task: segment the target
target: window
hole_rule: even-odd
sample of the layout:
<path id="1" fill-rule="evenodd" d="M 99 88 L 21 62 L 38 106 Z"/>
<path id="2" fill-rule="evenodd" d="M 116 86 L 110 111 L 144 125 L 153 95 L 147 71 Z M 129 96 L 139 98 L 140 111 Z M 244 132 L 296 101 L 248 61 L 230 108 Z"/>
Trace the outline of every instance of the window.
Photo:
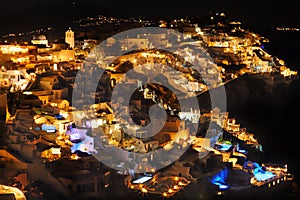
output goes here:
<path id="1" fill-rule="evenodd" d="M 98 191 L 100 191 L 104 189 L 104 185 L 102 181 L 98 181 Z"/>
<path id="2" fill-rule="evenodd" d="M 77 185 L 77 190 L 76 188 L 77 192 L 77 193 L 81 193 L 82 192 L 81 187 L 81 185 Z"/>
<path id="3" fill-rule="evenodd" d="M 95 185 L 96 184 L 92 183 L 90 185 L 90 190 L 91 192 L 95 192 Z"/>

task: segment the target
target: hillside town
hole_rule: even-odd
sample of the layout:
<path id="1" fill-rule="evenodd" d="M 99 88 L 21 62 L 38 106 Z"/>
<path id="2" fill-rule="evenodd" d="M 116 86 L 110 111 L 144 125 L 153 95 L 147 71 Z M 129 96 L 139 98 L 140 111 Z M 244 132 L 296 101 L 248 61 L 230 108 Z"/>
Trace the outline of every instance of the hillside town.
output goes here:
<path id="1" fill-rule="evenodd" d="M 188 191 L 195 184 L 205 185 L 207 198 L 222 196 L 236 190 L 246 190 L 250 188 L 263 188 L 270 190 L 277 185 L 289 183 L 293 178 L 286 163 L 266 163 L 260 159 L 263 152 L 263 146 L 253 133 L 248 131 L 222 107 L 212 106 L 205 111 L 191 104 L 181 107 L 184 100 L 194 99 L 213 89 L 222 87 L 227 83 L 246 74 L 264 81 L 268 91 L 272 92 L 275 86 L 288 84 L 298 77 L 298 73 L 287 66 L 283 60 L 266 52 L 262 45 L 267 39 L 242 27 L 240 22 L 231 22 L 227 24 L 221 20 L 214 26 L 201 26 L 184 19 L 160 20 L 157 25 L 155 31 L 141 22 L 130 19 L 118 21 L 117 19 L 101 16 L 77 21 L 83 26 L 98 25 L 109 23 L 139 23 L 141 27 L 100 41 L 92 38 L 76 37 L 77 33 L 70 27 L 66 27 L 63 41 L 49 42 L 46 35 L 35 34 L 31 40 L 24 43 L 0 43 L 0 56 L 1 116 L 4 122 L 1 126 L 0 171 L 0 194 L 18 200 L 67 199 L 86 200 L 111 197 L 117 199 L 127 196 L 138 199 L 149 195 L 152 199 L 170 198 Z M 225 18 L 225 13 L 220 13 L 218 17 Z M 113 192 L 116 187 L 120 190 L 118 194 Z M 163 124 L 159 117 L 164 117 Z"/>

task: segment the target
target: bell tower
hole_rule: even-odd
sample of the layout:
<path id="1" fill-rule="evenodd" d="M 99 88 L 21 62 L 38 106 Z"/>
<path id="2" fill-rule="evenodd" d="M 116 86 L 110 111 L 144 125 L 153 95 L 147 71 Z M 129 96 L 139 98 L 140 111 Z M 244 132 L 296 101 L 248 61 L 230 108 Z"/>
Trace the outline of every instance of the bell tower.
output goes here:
<path id="1" fill-rule="evenodd" d="M 69 44 L 69 47 L 73 49 L 75 46 L 75 42 L 74 31 L 70 30 L 72 29 L 70 27 L 65 33 L 65 42 Z"/>

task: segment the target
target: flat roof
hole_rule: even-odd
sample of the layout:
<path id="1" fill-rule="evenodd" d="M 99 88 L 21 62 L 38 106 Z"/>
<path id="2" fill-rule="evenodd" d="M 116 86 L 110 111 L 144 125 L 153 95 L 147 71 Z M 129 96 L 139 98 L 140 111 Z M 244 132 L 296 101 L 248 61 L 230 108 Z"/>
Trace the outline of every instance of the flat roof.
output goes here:
<path id="1" fill-rule="evenodd" d="M 137 184 L 144 183 L 153 178 L 154 177 L 148 176 L 144 176 L 140 177 L 140 178 L 133 181 L 132 183 Z"/>

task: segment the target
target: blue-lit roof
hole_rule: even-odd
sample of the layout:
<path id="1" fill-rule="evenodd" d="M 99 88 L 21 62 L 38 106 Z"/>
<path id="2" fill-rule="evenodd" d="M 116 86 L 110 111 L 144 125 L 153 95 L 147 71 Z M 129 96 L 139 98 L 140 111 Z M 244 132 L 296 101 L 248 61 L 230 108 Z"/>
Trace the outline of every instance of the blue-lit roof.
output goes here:
<path id="1" fill-rule="evenodd" d="M 213 176 L 211 180 L 211 183 L 219 187 L 220 190 L 226 190 L 230 187 L 226 182 L 227 176 L 228 176 L 227 174 L 228 170 L 226 169 L 223 170 Z"/>
<path id="2" fill-rule="evenodd" d="M 275 176 L 275 174 L 272 174 L 274 173 L 268 171 L 264 171 L 261 169 L 257 169 L 256 171 L 255 169 L 253 173 L 257 181 L 264 181 L 269 179 Z"/>

